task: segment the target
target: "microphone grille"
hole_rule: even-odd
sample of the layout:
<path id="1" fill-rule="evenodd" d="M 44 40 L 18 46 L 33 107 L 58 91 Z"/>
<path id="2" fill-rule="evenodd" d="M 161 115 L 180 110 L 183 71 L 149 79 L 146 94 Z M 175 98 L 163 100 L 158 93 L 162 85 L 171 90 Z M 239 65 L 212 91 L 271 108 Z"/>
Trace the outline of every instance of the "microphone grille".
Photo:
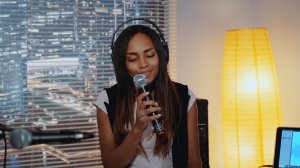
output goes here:
<path id="1" fill-rule="evenodd" d="M 32 141 L 32 137 L 31 133 L 24 129 L 18 128 L 16 129 L 15 129 L 10 133 L 10 137 L 9 140 L 11 145 L 15 148 L 20 149 L 30 145 L 31 141 Z"/>
<path id="2" fill-rule="evenodd" d="M 141 88 L 147 85 L 147 79 L 145 74 L 138 74 L 134 76 L 133 80 L 136 87 Z"/>

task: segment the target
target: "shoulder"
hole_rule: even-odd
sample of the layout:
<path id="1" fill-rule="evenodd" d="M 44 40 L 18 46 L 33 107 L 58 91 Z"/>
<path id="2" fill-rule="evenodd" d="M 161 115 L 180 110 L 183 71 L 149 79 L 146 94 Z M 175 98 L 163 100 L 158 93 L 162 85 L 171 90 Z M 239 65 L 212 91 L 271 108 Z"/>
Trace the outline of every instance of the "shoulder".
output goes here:
<path id="1" fill-rule="evenodd" d="M 103 89 L 107 92 L 107 94 L 111 95 L 110 94 L 118 92 L 117 91 L 117 84 L 116 84 L 108 88 Z"/>
<path id="2" fill-rule="evenodd" d="M 174 82 L 173 80 L 173 84 L 177 87 L 187 87 L 189 86 L 178 82 Z"/>
<path id="3" fill-rule="evenodd" d="M 107 113 L 106 106 L 105 108 L 105 103 L 108 103 L 109 102 L 107 92 L 106 90 L 102 90 L 97 97 L 96 101 L 95 101 L 94 105 L 99 108 L 103 111 Z"/>
<path id="4" fill-rule="evenodd" d="M 187 93 L 188 93 L 189 96 L 195 97 L 195 95 L 193 91 L 188 87 L 189 86 L 181 83 L 175 82 L 173 82 L 175 87 L 176 87 L 176 89 L 182 92 Z"/>
<path id="5" fill-rule="evenodd" d="M 188 86 L 184 84 L 176 82 L 173 82 L 173 84 L 175 87 L 177 91 L 182 92 L 183 92 L 183 93 L 188 91 Z"/>
<path id="6" fill-rule="evenodd" d="M 116 94 L 116 85 L 111 86 L 113 87 L 106 88 L 101 91 L 97 97 L 96 102 L 94 104 L 103 111 L 106 112 L 107 112 L 107 110 L 105 104 L 108 104 L 109 103 L 111 98 L 110 98 L 115 92 Z"/>
<path id="7" fill-rule="evenodd" d="M 105 88 L 104 90 L 102 90 L 99 94 L 97 98 L 97 100 L 103 100 L 108 98 L 107 92 Z"/>
<path id="8" fill-rule="evenodd" d="M 191 108 L 196 99 L 196 96 L 192 90 L 188 87 L 189 86 L 181 83 L 175 82 L 174 83 L 174 84 L 177 90 L 182 95 L 180 96 L 184 95 L 188 96 L 188 111 Z"/>
<path id="9" fill-rule="evenodd" d="M 181 83 L 175 82 L 173 82 L 175 86 L 177 89 L 181 89 L 185 91 L 187 91 L 190 96 L 194 96 L 195 98 L 195 95 L 193 91 L 188 87 L 189 86 Z"/>
<path id="10" fill-rule="evenodd" d="M 188 86 L 177 82 L 173 82 L 173 86 L 177 95 L 181 102 L 185 102 L 189 100 L 188 87 Z M 184 104 L 186 103 L 182 103 Z"/>

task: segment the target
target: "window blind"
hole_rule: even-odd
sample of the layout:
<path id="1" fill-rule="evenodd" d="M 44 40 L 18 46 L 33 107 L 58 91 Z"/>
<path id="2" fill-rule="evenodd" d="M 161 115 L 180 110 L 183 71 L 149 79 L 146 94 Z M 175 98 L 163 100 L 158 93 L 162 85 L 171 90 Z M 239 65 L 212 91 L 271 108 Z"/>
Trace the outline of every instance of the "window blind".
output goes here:
<path id="1" fill-rule="evenodd" d="M 7 151 L 7 167 L 102 167 L 101 154 L 98 141 L 98 131 L 93 103 L 101 90 L 114 84 L 115 80 L 112 62 L 110 57 L 111 53 L 110 47 L 112 35 L 119 24 L 131 18 L 140 17 L 148 18 L 156 23 L 163 31 L 166 39 L 169 43 L 170 53 L 170 62 L 169 67 L 172 78 L 176 80 L 176 0 L 170 0 L 45 0 L 0 0 L 0 123 L 12 128 L 25 128 L 34 131 L 49 131 L 60 130 L 79 131 L 93 133 L 96 137 L 75 143 L 61 144 L 42 144 L 29 146 L 22 149 L 14 149 L 9 143 Z M 4 141 L 0 139 L 0 167 L 3 167 L 4 151 Z M 9 132 L 5 135 L 9 140 Z"/>

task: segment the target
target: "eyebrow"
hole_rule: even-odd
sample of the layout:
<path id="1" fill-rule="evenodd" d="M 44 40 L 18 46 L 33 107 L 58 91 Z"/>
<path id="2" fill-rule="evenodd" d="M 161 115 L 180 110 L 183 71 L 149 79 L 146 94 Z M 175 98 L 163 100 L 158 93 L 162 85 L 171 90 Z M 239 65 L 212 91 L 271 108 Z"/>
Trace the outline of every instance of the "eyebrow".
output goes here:
<path id="1" fill-rule="evenodd" d="M 126 55 L 137 55 L 137 53 L 135 52 L 130 52 L 126 53 Z M 152 50 L 156 50 L 154 48 L 150 48 L 146 50 L 145 49 L 144 53 L 148 52 Z"/>

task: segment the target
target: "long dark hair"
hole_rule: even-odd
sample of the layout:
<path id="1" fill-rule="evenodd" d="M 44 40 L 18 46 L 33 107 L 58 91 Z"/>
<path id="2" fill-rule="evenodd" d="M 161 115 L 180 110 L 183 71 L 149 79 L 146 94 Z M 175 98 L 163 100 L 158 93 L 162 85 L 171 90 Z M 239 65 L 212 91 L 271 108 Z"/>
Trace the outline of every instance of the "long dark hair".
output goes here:
<path id="1" fill-rule="evenodd" d="M 134 123 L 133 108 L 135 100 L 137 94 L 132 78 L 129 74 L 126 68 L 126 55 L 128 44 L 130 40 L 134 35 L 138 33 L 142 33 L 146 35 L 151 39 L 153 43 L 159 58 L 159 71 L 157 76 L 154 81 L 150 84 L 151 92 L 154 93 L 154 100 L 157 101 L 162 109 L 161 111 L 164 122 L 166 129 L 167 136 L 167 140 L 165 139 L 157 138 L 155 147 L 154 152 L 155 155 L 167 156 L 172 137 L 173 137 L 176 126 L 177 128 L 177 123 L 175 123 L 175 116 L 174 112 L 178 112 L 174 108 L 180 106 L 179 100 L 176 91 L 168 73 L 167 64 L 168 64 L 165 53 L 166 54 L 161 42 L 159 35 L 152 29 L 146 26 L 140 25 L 136 25 L 125 28 L 120 34 L 114 43 L 114 48 L 112 52 L 112 59 L 114 67 L 117 83 L 117 91 L 118 95 L 117 99 L 116 112 L 114 124 L 114 132 L 116 139 L 119 144 L 123 141 L 128 132 L 130 128 Z"/>

